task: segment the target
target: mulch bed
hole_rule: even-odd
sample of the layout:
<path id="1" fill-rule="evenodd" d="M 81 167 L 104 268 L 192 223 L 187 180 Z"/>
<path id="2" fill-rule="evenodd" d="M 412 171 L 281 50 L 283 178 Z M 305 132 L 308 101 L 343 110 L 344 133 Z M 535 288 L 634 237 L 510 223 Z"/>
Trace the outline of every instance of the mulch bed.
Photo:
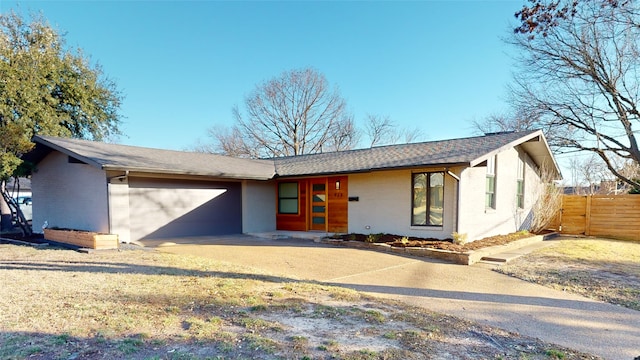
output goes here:
<path id="1" fill-rule="evenodd" d="M 445 250 L 456 252 L 463 252 L 472 250 L 476 250 L 492 246 L 503 245 L 513 241 L 532 236 L 533 234 L 526 232 L 518 232 L 510 234 L 493 236 L 470 242 L 463 244 L 455 244 L 452 239 L 444 239 L 409 237 L 407 242 L 401 242 L 403 236 L 391 234 L 376 234 L 372 236 L 374 243 L 384 243 L 394 247 L 421 247 Z M 347 234 L 335 236 L 334 238 L 350 241 L 372 242 L 368 235 L 362 234 Z"/>

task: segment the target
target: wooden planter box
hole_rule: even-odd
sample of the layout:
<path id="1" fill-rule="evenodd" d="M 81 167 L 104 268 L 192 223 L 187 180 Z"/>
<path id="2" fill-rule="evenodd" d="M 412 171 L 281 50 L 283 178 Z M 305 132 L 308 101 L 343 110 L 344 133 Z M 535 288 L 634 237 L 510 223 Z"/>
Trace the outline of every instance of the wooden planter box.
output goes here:
<path id="1" fill-rule="evenodd" d="M 119 245 L 118 235 L 114 234 L 107 234 L 92 232 L 75 230 L 59 229 L 44 229 L 44 235 L 45 239 L 59 242 L 78 246 L 83 248 L 100 249 L 117 249 Z"/>

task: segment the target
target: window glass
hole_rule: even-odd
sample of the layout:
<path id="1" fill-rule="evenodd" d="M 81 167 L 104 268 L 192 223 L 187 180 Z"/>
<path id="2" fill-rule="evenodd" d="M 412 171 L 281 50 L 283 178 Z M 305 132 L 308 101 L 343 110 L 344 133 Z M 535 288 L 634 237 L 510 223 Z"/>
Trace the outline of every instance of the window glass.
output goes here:
<path id="1" fill-rule="evenodd" d="M 523 157 L 519 157 L 518 161 L 517 178 L 517 198 L 516 200 L 518 208 L 524 208 L 524 173 L 525 169 Z"/>
<path id="2" fill-rule="evenodd" d="M 487 208 L 496 209 L 496 198 L 495 194 L 496 184 L 496 160 L 495 156 L 493 156 L 487 160 L 486 188 L 485 189 L 485 207 Z"/>
<path id="3" fill-rule="evenodd" d="M 429 225 L 442 225 L 443 223 L 444 187 L 444 173 L 430 173 L 429 190 Z"/>
<path id="4" fill-rule="evenodd" d="M 488 208 L 495 208 L 495 178 L 496 177 L 487 175 L 486 182 L 486 187 L 485 206 Z"/>
<path id="5" fill-rule="evenodd" d="M 325 189 L 325 184 L 313 184 L 312 186 L 312 190 L 315 191 L 324 191 Z"/>
<path id="6" fill-rule="evenodd" d="M 413 185 L 412 204 L 412 225 L 417 226 L 443 226 L 444 194 L 444 172 L 436 172 L 434 173 L 414 173 L 412 180 Z"/>
<path id="7" fill-rule="evenodd" d="M 426 196 L 427 186 L 426 184 L 427 180 L 426 174 L 422 173 L 413 175 L 413 198 L 412 221 L 412 225 L 427 225 L 426 220 L 427 200 Z"/>
<path id="8" fill-rule="evenodd" d="M 278 212 L 282 214 L 298 214 L 298 182 L 289 182 L 287 183 L 279 183 L 278 190 Z"/>
<path id="9" fill-rule="evenodd" d="M 524 208 L 524 180 L 519 179 L 517 182 L 517 204 L 518 208 Z"/>
<path id="10" fill-rule="evenodd" d="M 312 208 L 312 212 L 317 213 L 324 213 L 325 211 L 325 206 L 313 206 Z"/>
<path id="11" fill-rule="evenodd" d="M 298 194 L 298 184 L 296 183 L 280 183 L 279 186 L 279 194 L 281 198 L 297 198 Z"/>
<path id="12" fill-rule="evenodd" d="M 325 224 L 325 217 L 313 217 L 312 220 L 313 223 L 316 224 Z"/>
<path id="13" fill-rule="evenodd" d="M 287 214 L 297 214 L 298 210 L 298 203 L 297 199 L 280 199 L 280 213 Z"/>

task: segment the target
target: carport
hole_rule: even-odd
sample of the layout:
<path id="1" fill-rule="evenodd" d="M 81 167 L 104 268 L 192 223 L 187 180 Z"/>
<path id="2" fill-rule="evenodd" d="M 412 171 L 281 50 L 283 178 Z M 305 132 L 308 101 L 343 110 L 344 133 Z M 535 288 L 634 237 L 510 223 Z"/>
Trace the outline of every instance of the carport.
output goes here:
<path id="1" fill-rule="evenodd" d="M 160 238 L 213 235 L 237 234 L 242 233 L 241 182 L 208 181 L 163 179 L 132 177 L 129 182 L 130 235 L 132 239 Z"/>
<path id="2" fill-rule="evenodd" d="M 144 239 L 222 235 L 275 230 L 275 207 L 274 166 L 272 161 L 231 158 L 213 154 L 153 149 L 72 139 L 35 136 L 36 149 L 24 158 L 38 166 L 32 177 L 33 197 L 39 199 L 39 206 L 34 211 L 34 230 L 38 231 L 44 222 L 53 227 L 117 234 L 121 243 Z"/>

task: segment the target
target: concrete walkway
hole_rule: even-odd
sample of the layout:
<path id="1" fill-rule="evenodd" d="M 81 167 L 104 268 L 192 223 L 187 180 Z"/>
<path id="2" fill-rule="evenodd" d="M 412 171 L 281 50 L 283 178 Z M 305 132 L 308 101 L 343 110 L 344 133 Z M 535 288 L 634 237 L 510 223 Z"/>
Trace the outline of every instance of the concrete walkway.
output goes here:
<path id="1" fill-rule="evenodd" d="M 162 251 L 200 256 L 254 268 L 259 272 L 281 276 L 285 279 L 313 280 L 351 288 L 387 298 L 396 299 L 431 310 L 464 318 L 601 356 L 607 359 L 632 359 L 640 354 L 640 312 L 592 300 L 523 281 L 500 274 L 484 267 L 456 265 L 422 258 L 418 259 L 386 253 L 321 245 L 308 240 L 290 239 L 271 240 L 245 236 L 178 239 L 159 242 L 144 242 L 148 246 L 156 246 Z"/>
<path id="2" fill-rule="evenodd" d="M 547 240 L 538 242 L 518 248 L 505 251 L 485 257 L 478 263 L 474 265 L 480 266 L 492 269 L 504 264 L 519 257 L 523 256 L 532 252 L 539 249 L 552 245 L 553 240 Z"/>

